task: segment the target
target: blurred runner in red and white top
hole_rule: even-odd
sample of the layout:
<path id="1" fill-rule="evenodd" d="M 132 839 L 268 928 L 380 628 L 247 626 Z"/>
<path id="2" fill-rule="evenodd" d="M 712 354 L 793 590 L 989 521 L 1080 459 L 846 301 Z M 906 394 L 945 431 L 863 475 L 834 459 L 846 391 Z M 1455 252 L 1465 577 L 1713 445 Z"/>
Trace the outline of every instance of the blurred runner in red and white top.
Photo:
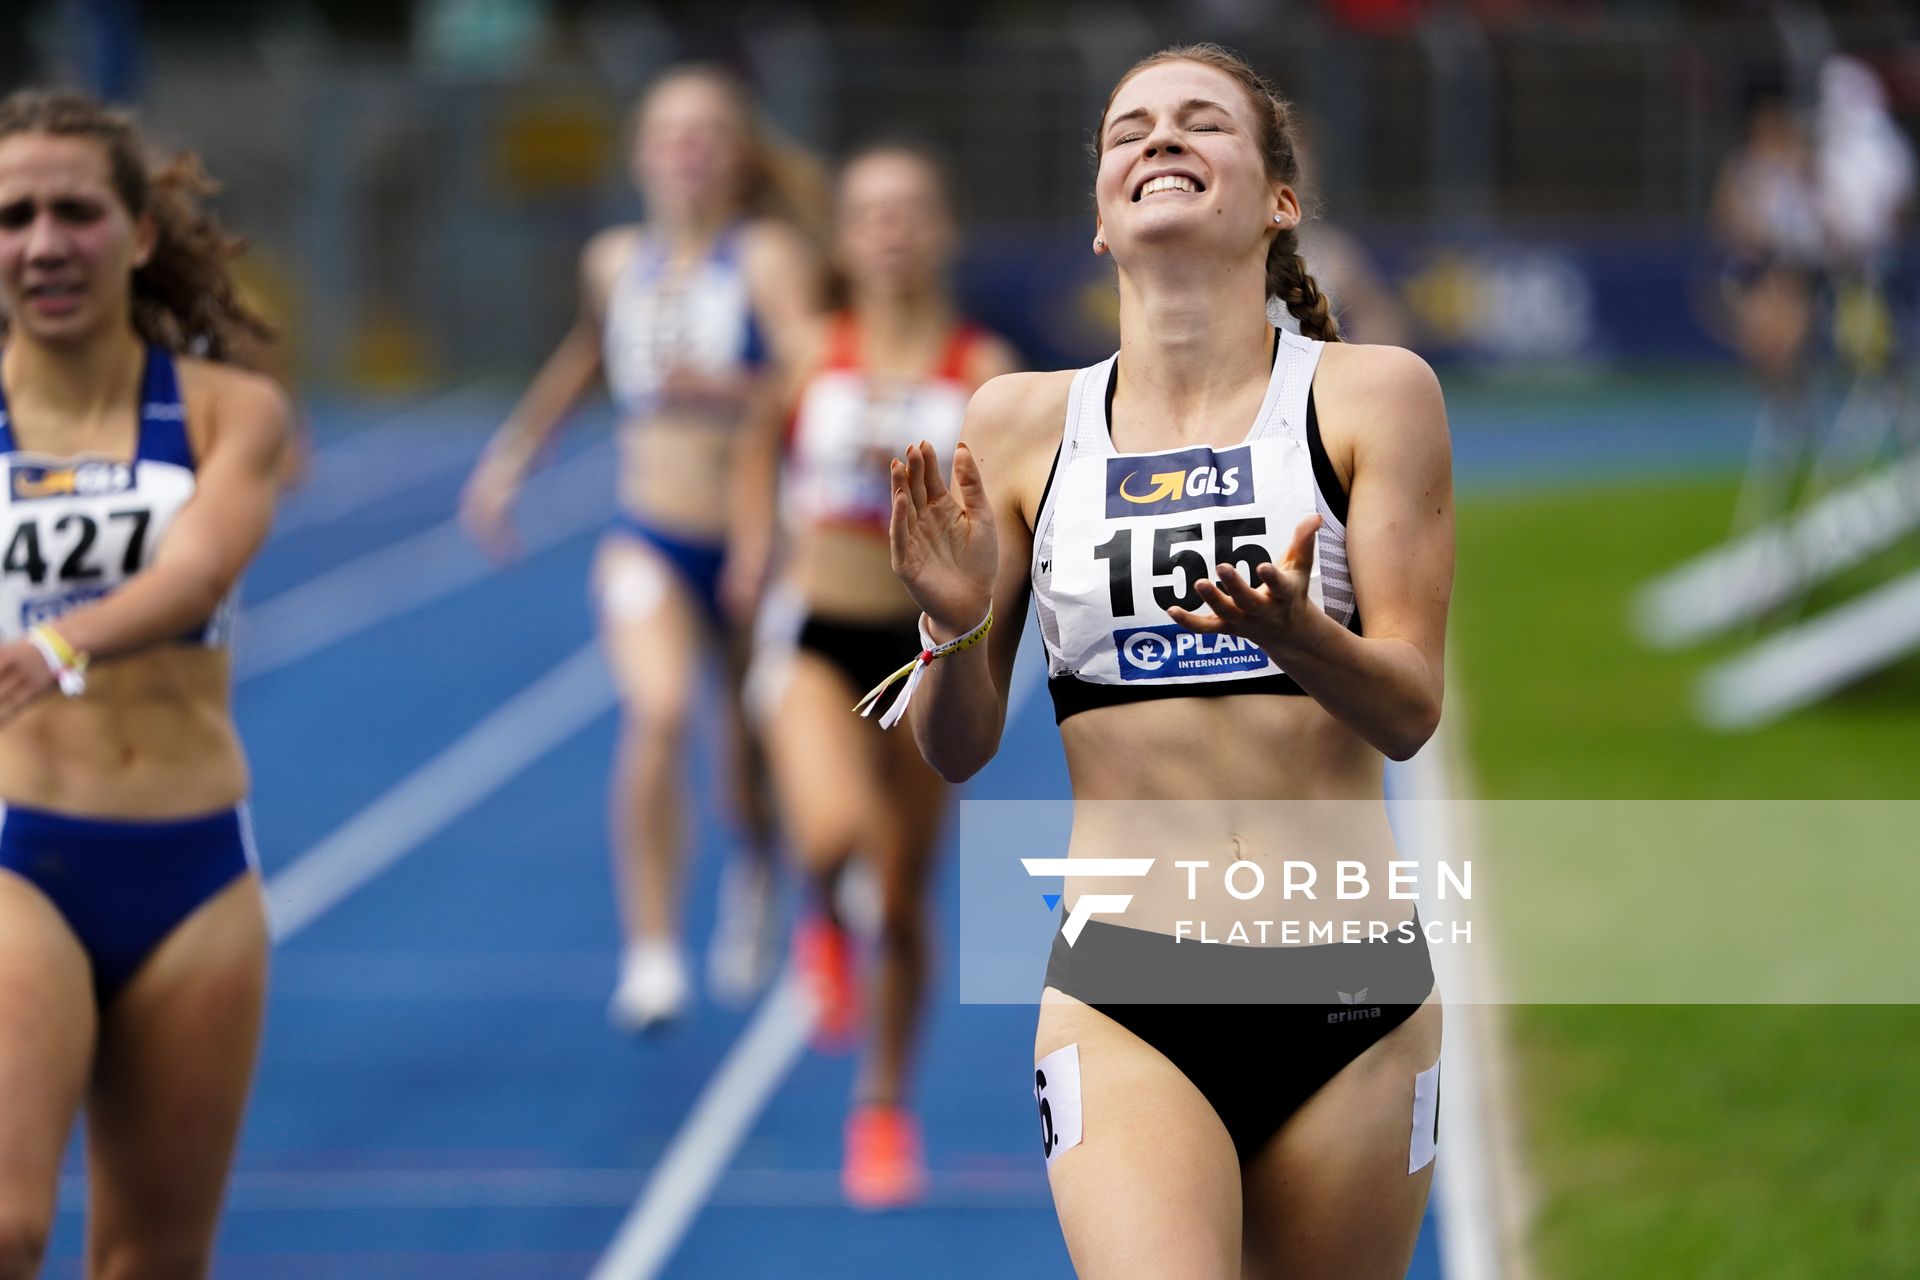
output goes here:
<path id="1" fill-rule="evenodd" d="M 868 1206 L 908 1203 L 920 1196 L 926 1178 L 917 1125 L 907 1102 L 909 1062 L 929 979 L 928 882 L 948 791 L 905 734 L 886 735 L 849 711 L 861 694 L 920 648 L 917 608 L 891 570 L 889 461 L 923 440 L 950 452 L 974 388 L 1016 366 L 1011 347 L 958 314 L 946 278 L 959 239 L 943 168 L 937 156 L 915 144 L 885 143 L 855 153 L 841 173 L 835 244 L 844 307 L 821 324 L 799 373 L 783 458 L 770 437 L 743 474 L 735 547 L 757 547 L 762 566 L 778 560 L 778 583 L 765 610 L 749 698 L 763 716 L 781 822 L 814 890 L 796 947 L 818 1000 L 820 1041 L 844 1046 L 865 1032 L 865 1058 L 847 1127 L 843 1184 L 850 1201 Z M 857 995 L 858 956 L 840 880 L 856 857 L 870 866 L 879 890 L 869 998 Z"/>

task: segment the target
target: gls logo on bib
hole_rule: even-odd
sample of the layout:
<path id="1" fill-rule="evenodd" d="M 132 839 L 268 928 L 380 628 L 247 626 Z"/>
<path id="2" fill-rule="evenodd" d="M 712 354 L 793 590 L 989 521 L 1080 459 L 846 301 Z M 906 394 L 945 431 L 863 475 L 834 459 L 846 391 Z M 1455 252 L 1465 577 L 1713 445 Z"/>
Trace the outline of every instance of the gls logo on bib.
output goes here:
<path id="1" fill-rule="evenodd" d="M 75 496 L 86 497 L 125 492 L 133 487 L 134 473 L 132 463 L 91 461 L 45 465 L 16 461 L 9 468 L 10 491 L 16 501 Z"/>
<path id="2" fill-rule="evenodd" d="M 1109 519 L 1167 514 L 1207 508 L 1248 505 L 1254 502 L 1250 447 L 1245 445 L 1218 452 L 1204 446 L 1150 457 L 1118 457 L 1107 459 L 1106 515 Z"/>

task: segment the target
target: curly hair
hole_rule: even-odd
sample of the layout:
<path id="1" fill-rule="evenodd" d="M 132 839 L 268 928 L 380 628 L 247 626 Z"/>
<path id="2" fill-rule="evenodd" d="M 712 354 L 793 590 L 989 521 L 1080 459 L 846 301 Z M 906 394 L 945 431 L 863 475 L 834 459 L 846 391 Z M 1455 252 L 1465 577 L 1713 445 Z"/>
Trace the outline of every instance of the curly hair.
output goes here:
<path id="1" fill-rule="evenodd" d="M 156 168 L 150 168 L 132 115 L 77 93 L 26 89 L 0 100 L 0 139 L 26 134 L 92 139 L 106 151 L 113 191 L 132 218 L 149 217 L 157 234 L 152 254 L 131 278 L 131 314 L 134 328 L 145 342 L 218 360 L 229 360 L 237 344 L 273 341 L 276 331 L 241 299 L 230 273 L 230 263 L 245 250 L 245 240 L 226 232 L 201 203 L 219 189 L 195 153 L 183 152 Z"/>

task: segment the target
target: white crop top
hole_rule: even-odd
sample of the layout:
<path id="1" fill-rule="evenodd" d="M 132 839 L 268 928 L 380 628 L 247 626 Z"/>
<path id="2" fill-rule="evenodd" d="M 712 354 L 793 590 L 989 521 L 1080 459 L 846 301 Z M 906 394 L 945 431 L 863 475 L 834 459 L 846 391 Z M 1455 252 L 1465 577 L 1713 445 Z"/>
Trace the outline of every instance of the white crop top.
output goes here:
<path id="1" fill-rule="evenodd" d="M 1252 428 L 1240 443 L 1220 448 L 1201 446 L 1143 454 L 1119 454 L 1113 447 L 1109 417 L 1117 356 L 1077 373 L 1070 392 L 1063 436 L 1036 523 L 1031 577 L 1057 721 L 1089 707 L 1173 696 L 1303 692 L 1256 644 L 1227 635 L 1205 635 L 1182 628 L 1168 617 L 1168 607 L 1201 608 L 1194 584 L 1220 563 L 1235 563 L 1250 578 L 1256 565 L 1284 553 L 1298 521 L 1317 512 L 1322 518 L 1308 593 L 1337 623 L 1359 630 L 1345 548 L 1346 497 L 1321 446 L 1310 387 L 1324 343 L 1277 330 L 1275 359 L 1267 393 Z"/>

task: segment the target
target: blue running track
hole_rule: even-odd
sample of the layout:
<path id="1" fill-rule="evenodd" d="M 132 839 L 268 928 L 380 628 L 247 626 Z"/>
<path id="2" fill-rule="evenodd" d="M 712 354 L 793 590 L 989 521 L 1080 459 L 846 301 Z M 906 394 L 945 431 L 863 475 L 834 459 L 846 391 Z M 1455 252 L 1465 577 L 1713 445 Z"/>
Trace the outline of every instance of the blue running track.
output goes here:
<path id="1" fill-rule="evenodd" d="M 247 581 L 249 607 L 268 610 L 330 573 L 344 574 L 348 600 L 406 588 L 386 609 L 320 604 L 338 638 L 302 655 L 249 654 L 266 665 L 238 682 L 238 713 L 255 768 L 258 841 L 271 879 L 399 787 L 373 827 L 373 839 L 415 822 L 423 838 L 390 840 L 393 862 L 304 923 L 276 952 L 262 1064 L 220 1242 L 216 1274 L 229 1280 L 480 1280 L 586 1276 L 603 1256 L 698 1097 L 753 1016 L 703 1002 L 673 1032 L 639 1042 L 610 1032 L 604 1013 L 619 946 L 608 878 L 604 786 L 616 726 L 602 688 L 550 751 L 527 747 L 522 722 L 485 734 L 438 774 L 415 774 L 591 640 L 586 581 L 596 517 L 612 509 L 609 470 L 588 459 L 535 504 L 561 532 L 504 572 L 480 574 L 477 555 L 446 530 L 466 463 L 502 405 L 470 394 L 400 410 L 334 406 L 314 411 L 317 463 Z M 1064 1277 L 1072 1274 L 1048 1198 L 1029 1093 L 1032 1008 L 959 1005 L 949 956 L 924 1050 L 920 1094 L 933 1180 L 926 1206 L 886 1215 L 858 1215 L 840 1204 L 837 1158 L 852 1061 L 806 1054 L 775 1091 L 691 1219 L 662 1274 L 689 1277 Z M 1064 797 L 1067 778 L 1045 698 L 1028 698 L 997 761 L 967 789 L 972 797 Z M 690 887 L 689 940 L 704 945 L 730 833 L 715 804 L 709 740 L 693 776 L 701 819 Z M 85 1191 L 75 1144 L 47 1275 L 79 1276 Z M 956 879 L 950 858 L 939 883 L 940 935 L 956 937 Z M 1429 1219 L 1411 1277 L 1438 1280 L 1436 1224 Z M 448 779 L 481 777 L 492 765 L 511 775 L 466 797 Z M 578 430 L 565 455 L 606 449 L 603 427 Z M 1489 435 L 1491 471 L 1519 452 Z M 536 725 L 550 699 L 537 692 L 520 705 Z M 1732 453 L 1739 442 L 1729 422 L 1716 431 Z"/>

